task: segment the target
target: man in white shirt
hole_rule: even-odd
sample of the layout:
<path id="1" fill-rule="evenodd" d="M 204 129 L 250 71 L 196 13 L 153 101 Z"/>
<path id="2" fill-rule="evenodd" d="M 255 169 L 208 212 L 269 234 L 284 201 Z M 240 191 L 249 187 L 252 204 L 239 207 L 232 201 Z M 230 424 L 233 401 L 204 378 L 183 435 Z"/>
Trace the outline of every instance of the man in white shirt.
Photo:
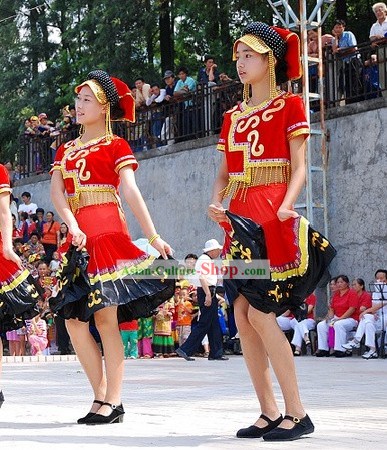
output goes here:
<path id="1" fill-rule="evenodd" d="M 387 95 L 384 90 L 386 86 L 385 80 L 386 76 L 386 70 L 387 48 L 386 44 L 387 42 L 387 7 L 385 3 L 380 2 L 374 4 L 372 8 L 377 20 L 372 26 L 370 30 L 370 38 L 372 45 L 377 47 L 378 70 L 379 74 L 379 87 L 383 92 L 383 96 Z"/>
<path id="2" fill-rule="evenodd" d="M 214 260 L 220 256 L 222 247 L 216 239 L 210 239 L 205 244 L 202 255 L 198 259 L 195 266 L 197 276 L 191 280 L 197 287 L 197 293 L 200 312 L 200 317 L 198 323 L 182 346 L 176 350 L 177 354 L 188 361 L 195 360 L 191 356 L 196 352 L 206 334 L 208 335 L 210 350 L 208 360 L 228 360 L 228 358 L 223 356 L 223 349 L 222 334 L 218 318 L 218 304 L 216 296 L 216 288 L 219 270 Z"/>
<path id="3" fill-rule="evenodd" d="M 20 219 L 20 214 L 21 212 L 25 212 L 29 215 L 37 213 L 36 212 L 37 206 L 36 204 L 31 202 L 31 194 L 28 192 L 23 192 L 21 196 L 23 203 L 19 205 L 18 210 L 19 217 Z"/>

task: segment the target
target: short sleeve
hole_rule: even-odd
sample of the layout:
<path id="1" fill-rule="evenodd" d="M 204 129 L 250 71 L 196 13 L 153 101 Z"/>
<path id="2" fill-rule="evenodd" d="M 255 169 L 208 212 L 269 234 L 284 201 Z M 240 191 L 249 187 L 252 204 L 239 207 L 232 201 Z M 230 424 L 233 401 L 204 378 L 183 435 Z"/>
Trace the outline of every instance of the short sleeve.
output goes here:
<path id="1" fill-rule="evenodd" d="M 305 136 L 305 138 L 309 136 L 310 130 L 308 122 L 306 118 L 305 109 L 302 99 L 296 95 L 292 96 L 288 98 L 289 105 L 287 117 L 286 129 L 286 133 L 288 141 L 298 136 L 303 135 Z"/>
<path id="2" fill-rule="evenodd" d="M 64 154 L 65 147 L 63 143 L 58 149 L 55 156 L 54 162 L 52 165 L 52 167 L 49 173 L 50 173 L 51 176 L 55 170 L 60 170 L 61 168 L 61 162 L 63 158 Z"/>
<path id="3" fill-rule="evenodd" d="M 10 185 L 9 175 L 7 169 L 2 165 L 0 165 L 0 194 L 1 194 L 5 192 L 9 193 L 12 191 Z"/>
<path id="4" fill-rule="evenodd" d="M 229 112 L 224 115 L 224 118 L 217 146 L 217 150 L 220 151 L 224 152 L 226 149 L 227 140 L 231 121 Z"/>
<path id="5" fill-rule="evenodd" d="M 354 307 L 356 309 L 360 308 L 359 301 L 358 297 L 355 291 L 351 290 L 349 292 L 348 306 L 350 307 Z"/>
<path id="6" fill-rule="evenodd" d="M 114 153 L 114 169 L 117 175 L 123 166 L 131 165 L 134 172 L 138 167 L 138 163 L 134 156 L 132 151 L 127 141 L 121 138 L 117 138 L 115 142 Z"/>

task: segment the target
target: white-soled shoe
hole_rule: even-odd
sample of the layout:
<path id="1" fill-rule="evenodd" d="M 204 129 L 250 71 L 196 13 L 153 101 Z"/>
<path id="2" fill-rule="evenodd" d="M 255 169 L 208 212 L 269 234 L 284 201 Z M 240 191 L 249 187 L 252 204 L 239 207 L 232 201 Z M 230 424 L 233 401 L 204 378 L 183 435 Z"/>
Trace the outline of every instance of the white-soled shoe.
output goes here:
<path id="1" fill-rule="evenodd" d="M 374 349 L 370 349 L 370 350 L 363 354 L 362 357 L 364 359 L 376 359 L 378 358 L 378 354 Z"/>
<path id="2" fill-rule="evenodd" d="M 352 340 L 347 343 L 342 345 L 343 348 L 347 350 L 350 350 L 360 348 L 360 343 L 355 341 L 356 340 Z"/>

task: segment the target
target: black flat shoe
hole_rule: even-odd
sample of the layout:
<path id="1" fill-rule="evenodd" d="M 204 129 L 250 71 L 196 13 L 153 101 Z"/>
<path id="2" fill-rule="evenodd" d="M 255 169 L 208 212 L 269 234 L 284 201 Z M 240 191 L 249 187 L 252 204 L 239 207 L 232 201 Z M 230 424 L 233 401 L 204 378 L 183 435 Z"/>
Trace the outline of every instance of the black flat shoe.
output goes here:
<path id="1" fill-rule="evenodd" d="M 294 422 L 293 428 L 289 429 L 280 428 L 278 427 L 267 433 L 262 437 L 266 441 L 291 441 L 299 439 L 301 436 L 315 432 L 314 431 L 314 426 L 308 415 L 301 419 L 287 415 L 283 418 Z"/>
<path id="2" fill-rule="evenodd" d="M 225 356 L 222 356 L 218 357 L 215 358 L 213 357 L 208 357 L 208 360 L 213 361 L 211 360 L 227 361 L 229 360 L 229 358 Z"/>
<path id="3" fill-rule="evenodd" d="M 91 417 L 85 422 L 88 425 L 113 424 L 112 423 L 123 423 L 123 417 L 125 413 L 122 404 L 118 405 L 111 404 L 104 401 L 103 405 L 107 405 L 113 410 L 109 416 L 105 416 L 101 414 L 95 414 Z"/>
<path id="4" fill-rule="evenodd" d="M 317 352 L 315 354 L 316 357 L 329 357 L 330 355 L 329 351 L 325 350 L 317 350 Z"/>
<path id="5" fill-rule="evenodd" d="M 2 405 L 3 404 L 5 399 L 4 398 L 3 392 L 1 390 L 0 393 L 0 409 Z"/>
<path id="6" fill-rule="evenodd" d="M 89 419 L 97 413 L 89 412 L 87 415 L 77 420 L 77 423 L 80 424 L 85 424 L 88 419 Z M 103 401 L 95 400 L 92 402 L 98 404 L 101 406 L 103 405 Z"/>
<path id="7" fill-rule="evenodd" d="M 266 416 L 262 414 L 259 417 L 263 419 L 269 424 L 265 427 L 261 428 L 255 425 L 251 425 L 250 427 L 241 429 L 237 431 L 236 437 L 241 438 L 260 438 L 266 433 L 274 429 L 281 423 L 283 419 L 282 414 L 277 419 L 273 421 Z"/>

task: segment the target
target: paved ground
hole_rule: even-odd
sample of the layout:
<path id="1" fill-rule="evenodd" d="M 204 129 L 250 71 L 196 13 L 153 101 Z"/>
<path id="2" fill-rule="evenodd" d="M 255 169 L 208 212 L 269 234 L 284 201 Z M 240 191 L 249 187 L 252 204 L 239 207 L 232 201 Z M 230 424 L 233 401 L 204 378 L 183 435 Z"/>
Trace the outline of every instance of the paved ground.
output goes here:
<path id="1" fill-rule="evenodd" d="M 178 359 L 126 361 L 123 401 L 126 411 L 124 423 L 95 427 L 74 424 L 77 418 L 87 412 L 91 397 L 83 371 L 74 357 L 59 361 L 60 357 L 47 357 L 47 361 L 8 362 L 4 364 L 2 385 L 6 400 L 0 411 L 0 450 L 93 449 L 155 449 L 255 449 L 261 447 L 267 449 L 387 449 L 387 360 L 363 360 L 357 357 L 343 359 L 304 357 L 296 359 L 303 400 L 316 427 L 316 432 L 309 437 L 290 443 L 269 443 L 262 440 L 241 440 L 234 437 L 235 431 L 240 427 L 249 425 L 255 421 L 258 411 L 242 357 L 233 355 L 229 362 L 209 361 L 199 358 L 194 363 Z"/>

